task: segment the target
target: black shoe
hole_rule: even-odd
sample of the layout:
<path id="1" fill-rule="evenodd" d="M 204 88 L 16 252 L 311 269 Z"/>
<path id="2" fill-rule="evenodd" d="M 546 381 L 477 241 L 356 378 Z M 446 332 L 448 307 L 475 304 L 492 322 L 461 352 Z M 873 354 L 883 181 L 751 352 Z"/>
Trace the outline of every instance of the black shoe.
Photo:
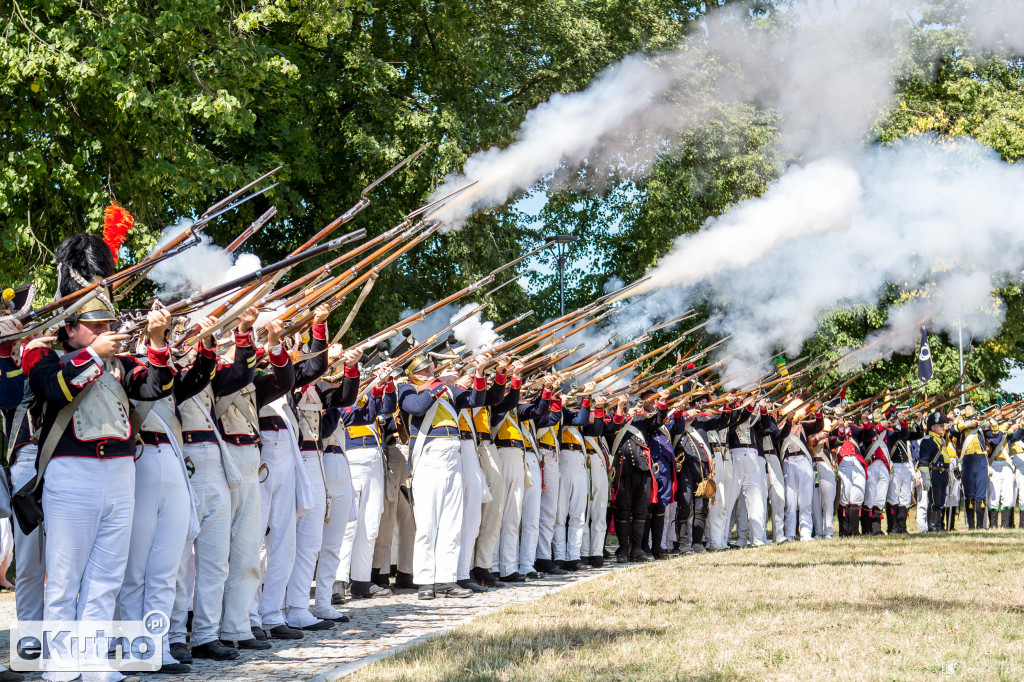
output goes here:
<path id="1" fill-rule="evenodd" d="M 310 625 L 304 626 L 299 629 L 306 631 L 321 631 L 330 629 L 334 627 L 334 623 L 330 621 L 324 620 L 320 620 Z"/>
<path id="2" fill-rule="evenodd" d="M 605 561 L 603 557 L 597 556 L 599 557 L 589 557 L 588 562 L 593 568 L 602 568 Z"/>
<path id="3" fill-rule="evenodd" d="M 506 583 L 523 583 L 526 581 L 525 577 L 517 572 L 513 572 L 513 573 L 506 576 L 501 576 L 499 581 Z"/>
<path id="4" fill-rule="evenodd" d="M 566 561 L 563 566 L 566 571 L 576 572 L 577 571 L 583 571 L 587 570 L 588 566 L 579 560 L 573 560 L 569 561 Z"/>
<path id="5" fill-rule="evenodd" d="M 629 563 L 630 559 L 625 555 L 617 555 L 616 554 L 615 559 L 617 563 L 624 564 Z"/>
<path id="6" fill-rule="evenodd" d="M 563 575 L 567 572 L 555 562 L 550 560 L 539 560 L 535 563 L 535 567 L 541 572 L 552 575 Z"/>
<path id="7" fill-rule="evenodd" d="M 268 637 L 276 639 L 295 640 L 302 639 L 304 634 L 298 629 L 292 628 L 283 623 L 270 628 L 268 632 Z"/>
<path id="8" fill-rule="evenodd" d="M 157 670 L 152 672 L 159 674 L 186 674 L 190 672 L 191 668 L 189 665 L 180 663 L 171 663 L 169 664 L 165 663 Z M 0 681 L 5 678 L 0 677 Z"/>
<path id="9" fill-rule="evenodd" d="M 528 579 L 536 580 L 540 578 L 539 572 L 535 571 L 530 571 L 524 576 Z"/>
<path id="10" fill-rule="evenodd" d="M 191 654 L 194 659 L 207 659 L 219 661 L 233 660 L 239 657 L 238 649 L 226 646 L 218 640 L 215 640 L 210 642 L 192 647 Z"/>
<path id="11" fill-rule="evenodd" d="M 262 628 L 254 626 L 250 628 L 254 638 L 258 641 L 267 641 L 267 633 Z"/>
<path id="12" fill-rule="evenodd" d="M 431 600 L 435 599 L 435 592 L 432 584 L 428 586 L 423 586 L 418 589 L 418 599 L 423 600 Z"/>
<path id="13" fill-rule="evenodd" d="M 380 569 L 376 569 L 371 569 L 371 576 L 370 581 L 375 584 L 385 588 L 390 588 L 390 575 L 381 575 Z"/>
<path id="14" fill-rule="evenodd" d="M 651 562 L 654 560 L 653 557 L 643 553 L 639 553 L 641 554 L 636 554 L 630 557 L 630 561 L 641 563 Z"/>
<path id="15" fill-rule="evenodd" d="M 220 642 L 226 646 L 233 646 L 239 650 L 267 650 L 272 648 L 270 641 L 260 641 L 254 638 L 247 639 L 241 640 L 231 643 L 224 640 Z"/>
<path id="16" fill-rule="evenodd" d="M 394 595 L 390 588 L 381 586 L 372 582 L 353 581 L 352 586 L 352 594 L 353 598 L 359 598 L 368 599 L 380 597 L 388 597 Z"/>
<path id="17" fill-rule="evenodd" d="M 484 568 L 476 567 L 471 570 L 471 578 L 483 586 L 490 588 L 502 588 L 508 586 L 500 580 L 492 573 Z"/>
<path id="18" fill-rule="evenodd" d="M 336 617 L 326 617 L 314 616 L 324 621 L 328 621 L 334 623 L 346 623 L 350 621 L 349 617 L 344 614 L 340 614 Z"/>
<path id="19" fill-rule="evenodd" d="M 668 555 L 664 552 L 659 551 L 659 552 L 651 554 L 653 560 L 657 561 L 668 560 Z"/>
<path id="20" fill-rule="evenodd" d="M 412 574 L 402 572 L 398 571 L 396 577 L 395 583 L 394 585 L 395 589 L 416 589 L 416 584 L 414 583 Z"/>
<path id="21" fill-rule="evenodd" d="M 691 551 L 695 554 L 704 553 L 707 551 L 703 544 L 696 544 L 691 546 Z"/>
<path id="22" fill-rule="evenodd" d="M 345 598 L 343 594 L 333 593 L 331 599 L 331 605 L 341 605 L 345 603 Z"/>
<path id="23" fill-rule="evenodd" d="M 10 670 L 4 670 L 0 675 L 0 682 L 21 682 L 24 680 L 24 676 L 20 673 Z"/>
<path id="24" fill-rule="evenodd" d="M 476 593 L 485 593 L 490 591 L 490 589 L 481 585 L 474 580 L 470 579 L 463 579 L 457 581 L 458 586 Z"/>
<path id="25" fill-rule="evenodd" d="M 434 585 L 434 592 L 437 597 L 458 598 L 466 598 L 471 596 L 475 593 L 469 589 L 461 587 L 455 583 L 439 583 Z"/>
<path id="26" fill-rule="evenodd" d="M 172 657 L 180 663 L 189 664 L 193 662 L 193 659 L 188 647 L 185 643 L 172 643 L 170 646 L 170 653 Z"/>

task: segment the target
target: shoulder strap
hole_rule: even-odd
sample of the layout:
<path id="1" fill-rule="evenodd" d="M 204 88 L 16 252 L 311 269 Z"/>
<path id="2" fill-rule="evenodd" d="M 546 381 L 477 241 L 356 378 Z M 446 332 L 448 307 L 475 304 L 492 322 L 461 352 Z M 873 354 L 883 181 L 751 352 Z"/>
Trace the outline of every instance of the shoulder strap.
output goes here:
<path id="1" fill-rule="evenodd" d="M 21 425 L 28 412 L 28 406 L 22 402 L 16 409 L 10 425 L 10 435 L 8 439 L 6 450 L 6 465 L 10 465 L 13 455 Z M 6 424 L 4 433 L 7 433 Z"/>
<path id="2" fill-rule="evenodd" d="M 147 403 L 141 405 L 150 405 L 152 410 L 165 424 L 172 431 L 171 435 L 175 438 L 180 449 L 184 444 L 181 421 L 164 400 Z"/>
<path id="3" fill-rule="evenodd" d="M 434 403 L 430 407 L 423 416 L 418 434 L 414 438 L 415 442 L 410 444 L 410 456 L 409 460 L 410 466 L 410 470 L 414 469 L 414 464 L 417 460 L 425 445 L 430 428 L 437 411 L 441 403 L 439 399 L 435 399 Z"/>
<path id="4" fill-rule="evenodd" d="M 37 472 L 32 491 L 36 492 L 42 482 L 44 473 L 50 459 L 67 427 L 70 423 L 76 410 L 95 384 L 91 383 L 81 390 L 71 402 L 59 411 L 43 444 L 38 453 L 37 466 Z"/>
<path id="5" fill-rule="evenodd" d="M 618 432 L 613 442 L 610 452 L 613 457 L 616 455 L 621 444 L 627 433 L 632 432 L 639 438 L 643 440 L 643 434 L 634 426 L 632 424 L 626 423 Z"/>

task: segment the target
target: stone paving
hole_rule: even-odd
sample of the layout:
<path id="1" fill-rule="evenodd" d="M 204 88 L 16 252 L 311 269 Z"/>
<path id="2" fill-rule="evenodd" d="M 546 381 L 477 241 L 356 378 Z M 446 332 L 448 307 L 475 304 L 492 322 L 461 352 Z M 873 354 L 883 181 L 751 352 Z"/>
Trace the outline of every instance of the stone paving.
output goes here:
<path id="1" fill-rule="evenodd" d="M 301 680 L 329 673 L 338 667 L 401 645 L 423 636 L 449 629 L 508 605 L 533 600 L 587 579 L 602 576 L 628 566 L 615 564 L 613 560 L 602 568 L 561 576 L 551 576 L 464 599 L 418 600 L 414 591 L 404 590 L 389 598 L 366 600 L 351 600 L 339 608 L 352 619 L 328 631 L 307 633 L 302 641 L 270 640 L 273 646 L 270 650 L 243 653 L 235 662 L 221 663 L 196 660 L 190 674 L 179 678 L 183 680 L 228 680 L 232 682 L 271 682 Z M 6 665 L 9 658 L 9 628 L 14 619 L 14 597 L 12 592 L 2 592 L 0 599 L 0 657 Z M 166 675 L 149 679 L 171 680 Z M 27 675 L 25 679 L 39 679 L 39 675 Z"/>

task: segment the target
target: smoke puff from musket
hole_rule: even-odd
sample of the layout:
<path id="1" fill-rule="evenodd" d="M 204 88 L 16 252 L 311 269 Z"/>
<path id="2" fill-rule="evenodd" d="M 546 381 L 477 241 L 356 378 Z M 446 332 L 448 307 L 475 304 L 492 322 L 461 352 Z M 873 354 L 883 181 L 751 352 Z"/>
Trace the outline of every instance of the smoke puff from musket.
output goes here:
<path id="1" fill-rule="evenodd" d="M 890 312 L 890 326 L 878 336 L 886 342 L 856 358 L 865 363 L 895 350 L 910 350 L 919 332 L 914 322 L 929 318 L 932 331 L 953 333 L 960 319 L 974 338 L 984 338 L 997 332 L 1005 313 L 992 299 L 992 288 L 1006 279 L 1019 279 L 1024 256 L 1024 168 L 1004 163 L 993 151 L 973 141 L 945 142 L 924 138 L 885 148 L 870 148 L 848 168 L 860 178 L 861 191 L 845 215 L 837 216 L 838 230 L 795 235 L 742 268 L 713 267 L 700 286 L 684 291 L 684 296 L 703 297 L 724 311 L 724 316 L 714 327 L 717 332 L 734 334 L 722 352 L 734 365 L 729 371 L 763 360 L 779 349 L 797 354 L 805 340 L 817 330 L 820 318 L 840 306 L 875 305 L 885 286 L 894 283 L 908 293 Z M 745 206 L 750 219 L 762 223 L 766 231 L 776 229 L 769 209 L 759 218 L 761 206 L 770 207 L 777 183 L 760 199 Z M 683 269 L 691 260 L 684 242 L 657 267 Z M 800 184 L 807 202 L 819 201 L 821 187 L 809 180 Z M 730 262 L 724 255 L 712 264 Z M 682 241 L 701 239 L 700 234 Z"/>
<path id="2" fill-rule="evenodd" d="M 162 294 L 175 292 L 188 285 L 195 289 L 218 285 L 259 269 L 260 261 L 256 256 L 249 254 L 232 254 L 213 243 L 209 236 L 199 232 L 201 242 L 178 255 L 160 262 L 154 267 L 148 277 L 158 284 L 158 293 Z M 176 224 L 165 229 L 157 243 L 157 248 L 161 247 L 190 227 L 194 221 L 184 218 Z"/>

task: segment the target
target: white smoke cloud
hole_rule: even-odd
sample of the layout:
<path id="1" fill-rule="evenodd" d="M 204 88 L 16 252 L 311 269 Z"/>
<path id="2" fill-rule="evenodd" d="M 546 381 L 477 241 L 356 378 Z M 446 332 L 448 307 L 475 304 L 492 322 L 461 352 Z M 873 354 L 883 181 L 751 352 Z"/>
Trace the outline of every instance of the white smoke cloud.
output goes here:
<path id="1" fill-rule="evenodd" d="M 211 238 L 199 231 L 201 242 L 178 255 L 160 262 L 154 267 L 148 277 L 158 285 L 158 292 L 162 294 L 176 292 L 187 286 L 197 289 L 218 285 L 257 270 L 261 265 L 258 257 L 246 253 L 235 255 L 212 243 Z M 165 229 L 157 243 L 157 248 L 162 247 L 190 227 L 194 221 L 185 219 Z"/>

